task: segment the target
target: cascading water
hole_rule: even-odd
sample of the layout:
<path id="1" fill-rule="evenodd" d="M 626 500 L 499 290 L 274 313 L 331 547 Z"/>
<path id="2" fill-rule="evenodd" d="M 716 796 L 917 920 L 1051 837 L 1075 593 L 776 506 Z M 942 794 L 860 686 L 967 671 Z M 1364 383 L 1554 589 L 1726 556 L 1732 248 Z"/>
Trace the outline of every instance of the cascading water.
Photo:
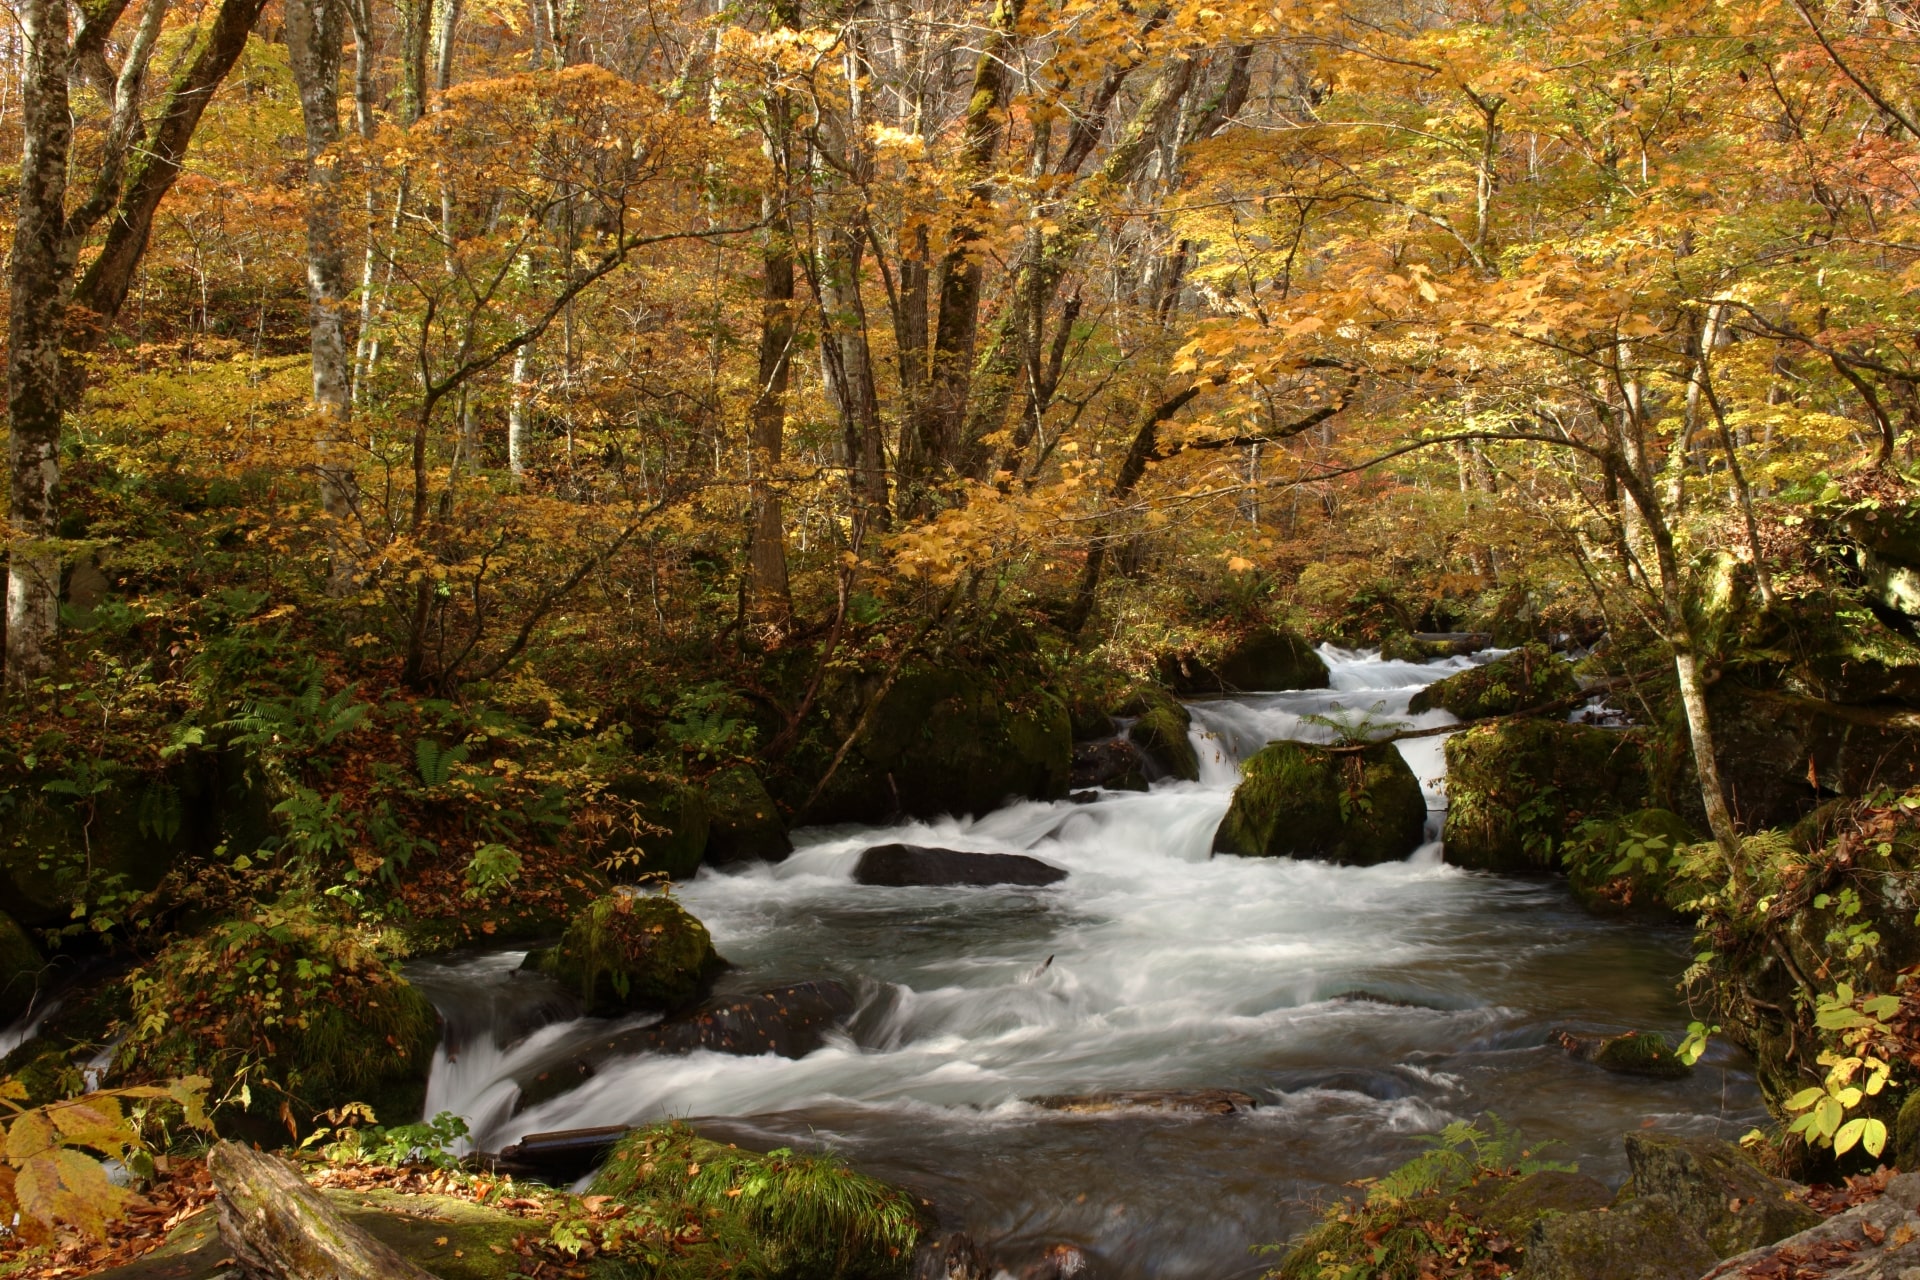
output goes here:
<path id="1" fill-rule="evenodd" d="M 514 1114 L 515 1076 L 610 1028 L 575 1016 L 563 992 L 515 969 L 518 951 L 409 970 L 450 1019 L 426 1108 L 465 1114 L 480 1147 L 494 1150 L 529 1132 L 684 1117 L 709 1135 L 750 1145 L 832 1146 L 866 1171 L 915 1189 L 992 1251 L 1016 1256 L 1061 1239 L 1086 1247 L 1103 1277 L 1203 1278 L 1260 1274 L 1251 1246 L 1284 1239 L 1344 1182 L 1395 1166 L 1447 1121 L 1493 1111 L 1602 1177 L 1620 1173 L 1619 1133 L 1646 1124 L 1724 1135 L 1743 1131 L 1761 1116 L 1749 1076 L 1722 1060 L 1677 1083 L 1620 1078 L 1575 1061 L 1547 1042 L 1550 1029 L 1673 1028 L 1685 1020 L 1671 989 L 1687 939 L 1588 917 L 1556 885 L 1470 874 L 1442 865 L 1434 842 L 1404 863 L 1366 868 L 1209 855 L 1242 758 L 1274 738 L 1332 739 L 1326 719 L 1406 722 L 1412 692 L 1468 661 L 1407 665 L 1329 650 L 1333 688 L 1209 701 L 1192 707 L 1203 778 L 1081 802 L 1020 802 L 980 818 L 802 831 L 789 861 L 722 875 L 707 871 L 675 892 L 733 964 L 722 995 L 826 976 L 858 990 L 861 1006 L 846 1031 L 804 1058 L 646 1055 L 605 1064 L 581 1087 Z M 851 882 L 852 864 L 867 845 L 891 841 L 1034 855 L 1071 872 L 1051 889 L 873 888 Z M 1236 1115 L 1060 1114 L 1028 1100 L 1112 1089 L 1240 1089 L 1264 1105 Z M 1439 736 L 1399 743 L 1438 809 L 1443 768 Z"/>

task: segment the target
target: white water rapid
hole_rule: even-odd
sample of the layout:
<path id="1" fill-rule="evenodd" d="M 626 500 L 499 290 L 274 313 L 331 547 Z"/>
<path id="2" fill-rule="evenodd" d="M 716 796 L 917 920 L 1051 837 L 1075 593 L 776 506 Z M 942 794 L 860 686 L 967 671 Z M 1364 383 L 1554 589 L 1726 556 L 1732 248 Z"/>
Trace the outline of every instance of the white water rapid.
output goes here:
<path id="1" fill-rule="evenodd" d="M 1676 1030 L 1687 1021 L 1672 993 L 1687 938 L 1586 916 L 1556 884 L 1465 873 L 1442 864 L 1437 839 L 1400 864 L 1363 868 L 1209 854 L 1242 758 L 1273 738 L 1328 739 L 1332 730 L 1303 716 L 1402 721 L 1414 690 L 1470 661 L 1407 665 L 1329 650 L 1334 688 L 1199 702 L 1192 707 L 1203 779 L 1076 802 L 1020 802 L 979 818 L 801 831 L 786 863 L 700 876 L 675 890 L 734 966 L 720 992 L 738 995 L 811 978 L 836 978 L 857 991 L 861 1007 L 845 1031 L 805 1058 L 647 1055 L 605 1065 L 579 1088 L 514 1115 L 513 1073 L 609 1026 L 569 1016 L 566 997 L 543 979 L 515 972 L 521 951 L 415 964 L 408 970 L 449 1017 L 448 1041 L 435 1065 L 426 1110 L 465 1114 L 480 1147 L 495 1150 L 529 1132 L 685 1117 L 707 1134 L 752 1146 L 834 1147 L 865 1171 L 916 1189 L 993 1253 L 1013 1257 L 1058 1240 L 1082 1245 L 1099 1276 L 1210 1280 L 1262 1272 L 1249 1247 L 1286 1238 L 1341 1184 L 1406 1160 L 1418 1135 L 1490 1109 L 1604 1178 L 1620 1173 L 1619 1134 L 1642 1124 L 1737 1135 L 1760 1115 L 1750 1078 L 1727 1060 L 1676 1083 L 1619 1078 L 1572 1060 L 1547 1042 L 1551 1028 Z M 1071 873 L 1052 888 L 871 888 L 849 878 L 859 852 L 887 840 L 1039 857 Z M 1258 1111 L 1233 1115 L 1068 1115 L 1032 1106 L 1031 1098 L 1113 1089 L 1239 1089 L 1262 1101 Z M 1440 808 L 1441 737 L 1399 744 Z"/>

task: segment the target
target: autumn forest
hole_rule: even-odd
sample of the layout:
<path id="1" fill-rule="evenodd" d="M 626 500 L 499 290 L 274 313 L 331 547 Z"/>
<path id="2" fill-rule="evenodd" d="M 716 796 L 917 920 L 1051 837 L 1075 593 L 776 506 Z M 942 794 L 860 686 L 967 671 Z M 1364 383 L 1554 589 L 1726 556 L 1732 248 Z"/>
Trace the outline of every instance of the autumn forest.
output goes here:
<path id="1" fill-rule="evenodd" d="M 1920 1162 L 1920 391 L 1920 14 L 1902 0 L 767 0 L 8 0 L 0 33 L 8 469 L 0 787 L 0 1277 L 101 1274 L 165 1244 L 193 1276 L 1132 1277 L 1587 1277 L 1785 1274 L 1761 1257 L 1825 1218 L 1899 1275 Z"/>

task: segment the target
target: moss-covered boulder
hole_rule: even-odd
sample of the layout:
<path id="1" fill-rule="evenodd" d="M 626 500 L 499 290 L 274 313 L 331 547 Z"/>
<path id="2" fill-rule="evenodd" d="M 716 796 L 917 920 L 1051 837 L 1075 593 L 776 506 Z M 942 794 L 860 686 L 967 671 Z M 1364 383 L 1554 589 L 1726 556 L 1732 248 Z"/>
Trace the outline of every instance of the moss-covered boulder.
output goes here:
<path id="1" fill-rule="evenodd" d="M 1572 696 L 1579 690 L 1571 667 L 1543 645 L 1529 644 L 1494 661 L 1462 671 L 1430 685 L 1415 694 L 1408 707 L 1415 714 L 1442 709 L 1465 721 L 1507 714 Z"/>
<path id="2" fill-rule="evenodd" d="M 1572 1057 L 1617 1074 L 1662 1079 L 1684 1078 L 1692 1073 L 1692 1067 L 1682 1061 L 1662 1034 L 1655 1032 L 1628 1032 L 1609 1036 L 1587 1035 L 1557 1030 L 1552 1037 Z"/>
<path id="3" fill-rule="evenodd" d="M 904 673 L 869 707 L 876 692 L 855 681 L 824 700 L 823 721 L 792 754 L 780 793 L 800 820 L 811 822 L 879 822 L 897 814 L 921 818 L 989 812 L 1012 798 L 1060 798 L 1069 787 L 1073 734 L 1066 708 L 1055 696 L 1030 686 L 1001 688 L 984 675 L 958 668 L 932 668 Z M 847 735 L 855 735 L 851 748 L 815 797 L 815 789 Z"/>
<path id="4" fill-rule="evenodd" d="M 335 917 L 327 903 L 290 896 L 167 946 L 132 979 L 131 1030 L 115 1058 L 115 1073 L 134 1079 L 164 1079 L 193 1074 L 211 1077 L 213 1097 L 223 1097 L 246 1083 L 251 1101 L 237 1112 L 223 1112 L 231 1132 L 251 1136 L 285 1135 L 282 1111 L 304 1130 L 320 1112 L 352 1100 L 366 1102 L 387 1122 L 410 1121 L 419 1116 L 439 1027 L 438 1015 L 426 998 L 401 977 L 386 934 Z"/>
<path id="5" fill-rule="evenodd" d="M 707 779 L 704 788 L 710 817 L 705 857 L 708 862 L 721 865 L 749 861 L 780 861 L 792 852 L 792 843 L 780 811 L 754 768 L 741 763 Z"/>
<path id="6" fill-rule="evenodd" d="M 1646 808 L 1649 788 L 1643 738 L 1637 733 L 1545 720 L 1519 720 L 1475 725 L 1449 737 L 1446 744 L 1448 807 L 1444 831 L 1446 859 L 1459 866 L 1510 873 L 1553 871 L 1560 866 L 1560 847 L 1576 825 L 1590 818 Z"/>
<path id="7" fill-rule="evenodd" d="M 1766 1174 L 1736 1147 L 1717 1139 L 1635 1131 L 1624 1138 L 1634 1197 L 1665 1202 L 1723 1259 L 1769 1244 L 1818 1224 L 1820 1217 L 1810 1206 L 1788 1194 L 1789 1187 Z"/>
<path id="8" fill-rule="evenodd" d="M 1420 844 L 1426 817 L 1425 802 L 1417 779 L 1394 745 L 1380 744 L 1355 752 L 1293 742 L 1273 742 L 1245 762 L 1228 811 L 1213 837 L 1214 852 L 1322 860 L 1353 865 L 1368 865 L 1405 858 Z"/>
<path id="9" fill-rule="evenodd" d="M 1199 777 L 1198 757 L 1188 736 L 1191 723 L 1190 713 L 1179 701 L 1156 687 L 1142 685 L 1123 703 L 1119 714 L 1134 717 L 1127 731 L 1127 737 L 1162 775 L 1188 781 L 1197 781 Z"/>
<path id="10" fill-rule="evenodd" d="M 1214 656 L 1186 653 L 1165 655 L 1160 662 L 1160 678 L 1174 692 L 1185 695 L 1324 688 L 1329 686 L 1330 674 L 1325 662 L 1305 636 L 1283 628 L 1264 628 L 1235 639 Z"/>
<path id="11" fill-rule="evenodd" d="M 1632 1199 L 1619 1206 L 1541 1217 L 1528 1235 L 1521 1275 L 1527 1280 L 1697 1280 L 1720 1261 L 1720 1256 L 1663 1200 Z"/>
<path id="12" fill-rule="evenodd" d="M 10 915 L 0 911 L 0 1026 L 4 1026 L 25 1014 L 33 1004 L 45 961 L 30 936 Z"/>
<path id="13" fill-rule="evenodd" d="M 707 792 L 680 780 L 636 771 L 614 781 L 608 788 L 610 798 L 623 807 L 630 820 L 594 832 L 592 855 L 608 867 L 615 881 L 630 882 L 652 875 L 678 880 L 693 877 L 705 858 L 712 827 L 712 815 Z"/>
<path id="14" fill-rule="evenodd" d="M 597 900 L 575 915 L 557 946 L 529 957 L 534 966 L 579 992 L 588 1013 L 606 1015 L 637 1009 L 675 1010 L 699 998 L 724 966 L 704 925 L 668 896 L 614 893 Z"/>
<path id="15" fill-rule="evenodd" d="M 1575 897 L 1591 910 L 1602 914 L 1631 912 L 1659 916 L 1684 917 L 1686 906 L 1710 888 L 1706 880 L 1688 869 L 1685 850 L 1701 839 L 1688 822 L 1668 809 L 1651 808 L 1589 820 L 1575 829 L 1562 848 L 1562 864 Z"/>
<path id="16" fill-rule="evenodd" d="M 782 1149 L 762 1154 L 703 1139 L 681 1124 L 670 1124 L 635 1131 L 620 1141 L 589 1188 L 588 1194 L 614 1196 L 667 1221 L 683 1217 L 699 1223 L 705 1238 L 739 1258 L 734 1273 L 792 1280 L 904 1280 L 911 1273 L 916 1244 L 931 1223 L 924 1204 L 905 1192 L 854 1171 L 830 1155 L 805 1155 Z"/>

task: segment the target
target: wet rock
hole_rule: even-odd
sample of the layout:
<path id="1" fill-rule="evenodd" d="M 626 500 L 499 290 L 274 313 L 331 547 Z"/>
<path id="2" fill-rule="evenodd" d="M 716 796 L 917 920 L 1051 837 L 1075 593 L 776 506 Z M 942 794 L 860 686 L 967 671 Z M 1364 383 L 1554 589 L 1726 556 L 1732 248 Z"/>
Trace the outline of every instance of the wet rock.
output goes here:
<path id="1" fill-rule="evenodd" d="M 1920 1171 L 1920 1090 L 1909 1093 L 1899 1110 L 1892 1128 L 1894 1167 L 1909 1171 Z"/>
<path id="2" fill-rule="evenodd" d="M 1579 688 L 1570 664 L 1557 657 L 1544 645 L 1530 643 L 1494 661 L 1462 671 L 1423 688 L 1410 700 L 1409 709 L 1414 714 L 1443 709 L 1464 721 L 1508 714 L 1577 694 Z"/>
<path id="3" fill-rule="evenodd" d="M 4 1026 L 26 1014 L 34 1002 L 44 964 L 41 954 L 26 931 L 8 914 L 0 911 L 0 1026 Z"/>
<path id="4" fill-rule="evenodd" d="M 570 1047 L 568 1061 L 527 1071 L 515 1079 L 521 1091 L 515 1109 L 521 1111 L 566 1093 L 592 1077 L 603 1063 L 650 1053 L 685 1054 L 703 1050 L 747 1056 L 769 1054 L 798 1059 L 820 1047 L 826 1035 L 852 1013 L 857 1003 L 848 988 L 832 980 L 816 980 L 786 986 L 749 996 L 709 1003 L 649 1025 L 619 1031 L 583 1045 Z"/>
<path id="5" fill-rule="evenodd" d="M 855 883 L 884 887 L 930 886 L 982 886 L 1004 884 L 1046 886 L 1067 878 L 1066 870 L 1026 855 L 980 853 L 894 843 L 870 847 L 862 853 L 853 871 Z"/>
<path id="6" fill-rule="evenodd" d="M 1204 661 L 1191 654 L 1171 654 L 1160 660 L 1160 679 L 1176 693 L 1184 695 L 1327 688 L 1330 681 L 1329 669 L 1309 641 L 1297 633 L 1279 628 L 1266 628 L 1241 637 L 1218 656 Z"/>
<path id="7" fill-rule="evenodd" d="M 1712 1248 L 1718 1260 L 1774 1242 L 1815 1225 L 1819 1217 L 1808 1205 L 1788 1197 L 1782 1184 L 1767 1175 L 1734 1146 L 1717 1140 L 1652 1133 L 1629 1133 L 1625 1140 L 1634 1192 L 1639 1199 L 1663 1201 Z"/>
<path id="8" fill-rule="evenodd" d="M 719 865 L 751 861 L 781 862 L 793 849 L 786 825 L 775 803 L 756 771 L 743 764 L 721 771 L 703 784 L 710 816 L 705 855 L 706 862 Z"/>
<path id="9" fill-rule="evenodd" d="M 1475 725 L 1446 739 L 1448 810 L 1443 833 L 1447 860 L 1459 866 L 1510 873 L 1551 871 L 1558 868 L 1560 846 L 1580 821 L 1645 808 L 1649 786 L 1646 767 L 1647 743 L 1638 731 L 1622 731 L 1543 720 L 1520 720 Z"/>
<path id="10" fill-rule="evenodd" d="M 580 993 L 586 1013 L 603 1015 L 639 1009 L 675 1009 L 695 1000 L 724 966 L 704 925 L 668 896 L 613 893 L 591 903 L 574 916 L 558 945 L 548 951 L 530 954 L 527 963 Z"/>
<path id="11" fill-rule="evenodd" d="M 1472 1190 L 1486 1192 L 1472 1207 L 1475 1217 L 1513 1241 L 1523 1240 L 1535 1223 L 1550 1215 L 1585 1212 L 1608 1207 L 1615 1194 L 1595 1178 L 1574 1172 L 1549 1170 L 1518 1178 L 1488 1180 Z"/>
<path id="12" fill-rule="evenodd" d="M 1226 1115 L 1255 1110 L 1260 1104 L 1252 1095 L 1229 1089 L 1115 1091 L 1081 1095 L 1062 1095 L 1038 1097 L 1030 1100 L 1032 1104 L 1047 1110 L 1085 1115 L 1129 1113 L 1162 1113 Z"/>
<path id="13" fill-rule="evenodd" d="M 1719 1261 L 1719 1255 L 1663 1200 L 1633 1199 L 1616 1208 L 1546 1215 L 1537 1219 L 1527 1238 L 1524 1264 L 1519 1274 L 1525 1280 L 1696 1280 Z"/>
<path id="14" fill-rule="evenodd" d="M 1215 832 L 1213 851 L 1251 856 L 1282 856 L 1356 865 L 1369 865 L 1406 858 L 1421 842 L 1426 816 L 1425 799 L 1411 769 L 1394 746 L 1385 743 L 1359 751 L 1338 751 L 1310 744 L 1274 741 L 1246 761 L 1228 812 Z"/>
<path id="15" fill-rule="evenodd" d="M 847 735 L 859 730 L 852 747 L 803 816 L 807 822 L 881 822 L 896 814 L 922 818 L 988 812 L 1014 796 L 1054 800 L 1068 791 L 1073 733 L 1067 709 L 1056 697 L 1034 686 L 1005 688 L 985 676 L 961 669 L 941 668 L 907 672 L 899 677 L 867 716 L 865 679 L 853 680 L 822 699 L 822 730 L 803 739 L 789 756 L 790 774 L 781 797 L 796 807 L 805 804 Z"/>
<path id="16" fill-rule="evenodd" d="M 1194 782 L 1200 777 L 1198 757 L 1188 736 L 1192 717 L 1185 706 L 1156 688 L 1150 687 L 1137 692 L 1127 704 L 1135 718 L 1127 730 L 1127 737 L 1145 756 L 1151 767 L 1147 772 L 1150 777 L 1171 777 Z"/>
<path id="17" fill-rule="evenodd" d="M 1703 1280 L 1779 1280 L 1800 1275 L 1830 1277 L 1834 1280 L 1909 1280 L 1920 1273 L 1920 1174 L 1907 1173 L 1893 1178 L 1880 1198 L 1856 1206 L 1816 1226 L 1773 1243 L 1729 1258 L 1706 1275 Z"/>
<path id="18" fill-rule="evenodd" d="M 1135 744 L 1125 739 L 1111 738 L 1100 741 L 1075 744 L 1073 751 L 1070 782 L 1075 789 L 1103 787 L 1118 790 L 1146 790 L 1147 785 L 1142 754 Z"/>
<path id="19" fill-rule="evenodd" d="M 1614 1036 L 1587 1035 L 1556 1029 L 1550 1038 L 1572 1057 L 1618 1074 L 1670 1079 L 1691 1075 L 1692 1068 L 1680 1060 L 1661 1034 L 1630 1032 Z"/>
<path id="20" fill-rule="evenodd" d="M 915 1251 L 911 1280 L 990 1280 L 994 1272 L 988 1265 L 975 1242 L 965 1232 L 953 1232 L 941 1237 L 925 1236 Z"/>
<path id="21" fill-rule="evenodd" d="M 1048 1247 L 1040 1260 L 1023 1267 L 1019 1273 L 1019 1280 L 1069 1280 L 1084 1273 L 1087 1268 L 1087 1257 L 1078 1247 L 1070 1244 L 1055 1244 Z"/>

